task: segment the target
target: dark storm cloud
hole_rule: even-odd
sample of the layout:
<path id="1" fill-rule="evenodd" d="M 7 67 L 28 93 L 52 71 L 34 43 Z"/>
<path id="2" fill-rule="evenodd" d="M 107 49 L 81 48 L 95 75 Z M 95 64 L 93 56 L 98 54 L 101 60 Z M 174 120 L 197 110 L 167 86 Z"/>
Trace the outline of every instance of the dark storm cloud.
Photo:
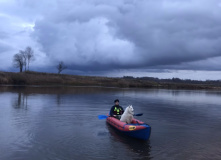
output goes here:
<path id="1" fill-rule="evenodd" d="M 60 4 L 58 8 L 52 11 L 41 20 L 36 21 L 34 35 L 42 45 L 45 52 L 55 61 L 63 60 L 71 67 L 84 70 L 102 69 L 101 70 L 120 68 L 173 68 L 172 65 L 182 65 L 178 68 L 183 69 L 189 68 L 183 63 L 198 61 L 221 56 L 221 13 L 220 2 L 216 0 L 209 1 L 203 0 L 173 1 L 175 0 L 159 1 L 122 1 L 112 2 L 96 1 L 65 1 L 65 4 Z"/>
<path id="2" fill-rule="evenodd" d="M 36 53 L 40 55 L 35 63 L 36 66 L 42 65 L 45 60 L 44 66 L 49 68 L 55 66 L 58 61 L 64 61 L 70 70 L 89 71 L 107 71 L 119 69 L 144 69 L 155 70 L 171 69 L 204 70 L 221 70 L 221 65 L 218 63 L 221 58 L 221 2 L 218 0 L 157 0 L 119 0 L 115 1 L 101 0 L 74 0 L 41 1 L 27 0 L 15 1 L 11 0 L 9 1 L 4 1 L 0 7 L 1 11 L 0 16 L 4 21 L 0 21 L 0 35 L 1 39 L 5 37 L 8 41 L 12 41 L 14 45 L 18 36 L 22 37 L 26 37 L 26 41 L 18 41 L 16 49 L 24 46 L 27 42 L 35 46 Z M 17 29 L 19 25 L 20 29 Z M 15 36 L 15 33 L 19 34 Z"/>

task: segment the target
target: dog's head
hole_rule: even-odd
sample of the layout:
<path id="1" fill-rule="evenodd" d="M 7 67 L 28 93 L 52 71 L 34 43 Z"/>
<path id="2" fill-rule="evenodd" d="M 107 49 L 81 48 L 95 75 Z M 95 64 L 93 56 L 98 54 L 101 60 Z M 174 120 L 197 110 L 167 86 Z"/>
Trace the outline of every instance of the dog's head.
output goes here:
<path id="1" fill-rule="evenodd" d="M 128 113 L 133 115 L 134 114 L 134 110 L 131 104 L 130 106 L 129 104 L 128 109 Z"/>

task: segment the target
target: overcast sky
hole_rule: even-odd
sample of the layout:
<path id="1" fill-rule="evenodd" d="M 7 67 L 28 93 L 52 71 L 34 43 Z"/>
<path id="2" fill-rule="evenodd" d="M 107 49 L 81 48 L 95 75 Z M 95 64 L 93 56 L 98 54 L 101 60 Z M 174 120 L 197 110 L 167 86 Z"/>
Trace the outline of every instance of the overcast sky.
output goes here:
<path id="1" fill-rule="evenodd" d="M 221 0 L 117 0 L 113 1 L 107 0 L 6 0 L 0 0 L 0 70 L 5 71 L 19 71 L 12 66 L 13 55 L 19 51 L 29 46 L 33 47 L 35 54 L 35 61 L 31 63 L 30 68 L 32 70 L 39 71 L 56 72 L 55 66 L 62 60 L 69 68 L 63 73 L 90 75 L 117 76 L 150 76 L 162 78 L 169 78 L 178 77 L 184 79 L 221 79 Z"/>

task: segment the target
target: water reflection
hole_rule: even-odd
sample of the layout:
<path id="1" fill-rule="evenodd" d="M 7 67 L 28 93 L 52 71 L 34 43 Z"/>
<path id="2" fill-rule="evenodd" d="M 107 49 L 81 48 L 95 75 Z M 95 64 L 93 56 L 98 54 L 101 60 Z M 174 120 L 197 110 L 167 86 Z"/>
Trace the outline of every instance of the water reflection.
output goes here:
<path id="1" fill-rule="evenodd" d="M 20 92 L 19 93 L 18 91 L 17 96 L 12 102 L 13 102 L 12 106 L 17 109 L 22 108 L 27 110 L 28 108 L 28 95 L 24 93 Z"/>
<path id="2" fill-rule="evenodd" d="M 114 141 L 117 141 L 123 143 L 129 150 L 134 152 L 138 154 L 139 156 L 135 158 L 138 159 L 143 159 L 148 160 L 152 158 L 150 155 L 151 148 L 150 144 L 150 140 L 148 141 L 141 140 L 133 138 L 126 136 L 108 124 L 106 124 L 107 127 L 109 132 L 113 138 Z M 142 158 L 139 158 L 140 157 Z"/>
<path id="3" fill-rule="evenodd" d="M 61 95 L 59 94 L 57 94 L 56 98 L 57 102 L 56 100 L 58 106 L 60 106 L 61 102 Z"/>
<path id="4" fill-rule="evenodd" d="M 221 104 L 219 91 L 157 90 L 107 88 L 83 87 L 35 87 L 0 87 L 0 99 L 2 103 L 0 113 L 0 154 L 0 160 L 17 159 L 30 159 L 34 160 L 47 159 L 132 159 L 221 159 L 221 152 L 217 149 L 221 148 L 221 142 L 220 138 L 221 132 Z M 153 129 L 151 134 L 150 141 L 141 141 L 121 135 L 114 129 L 106 124 L 105 121 L 97 120 L 97 115 L 108 113 L 113 102 L 117 98 L 121 99 L 121 104 L 124 108 L 129 104 L 133 104 L 136 113 L 145 113 L 138 119 L 151 125 Z"/>

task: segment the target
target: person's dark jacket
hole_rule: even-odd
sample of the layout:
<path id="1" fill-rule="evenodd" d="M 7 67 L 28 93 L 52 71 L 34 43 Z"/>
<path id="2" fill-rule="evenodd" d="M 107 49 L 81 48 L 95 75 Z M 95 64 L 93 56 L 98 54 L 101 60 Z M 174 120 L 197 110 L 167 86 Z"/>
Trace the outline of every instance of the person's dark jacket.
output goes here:
<path id="1" fill-rule="evenodd" d="M 118 115 L 122 115 L 124 111 L 124 110 L 121 106 L 117 105 L 113 105 L 115 106 L 112 106 L 110 112 L 110 116 L 117 115 L 115 112 L 114 111 L 115 107 L 119 108 L 120 110 L 120 114 L 118 114 Z"/>

